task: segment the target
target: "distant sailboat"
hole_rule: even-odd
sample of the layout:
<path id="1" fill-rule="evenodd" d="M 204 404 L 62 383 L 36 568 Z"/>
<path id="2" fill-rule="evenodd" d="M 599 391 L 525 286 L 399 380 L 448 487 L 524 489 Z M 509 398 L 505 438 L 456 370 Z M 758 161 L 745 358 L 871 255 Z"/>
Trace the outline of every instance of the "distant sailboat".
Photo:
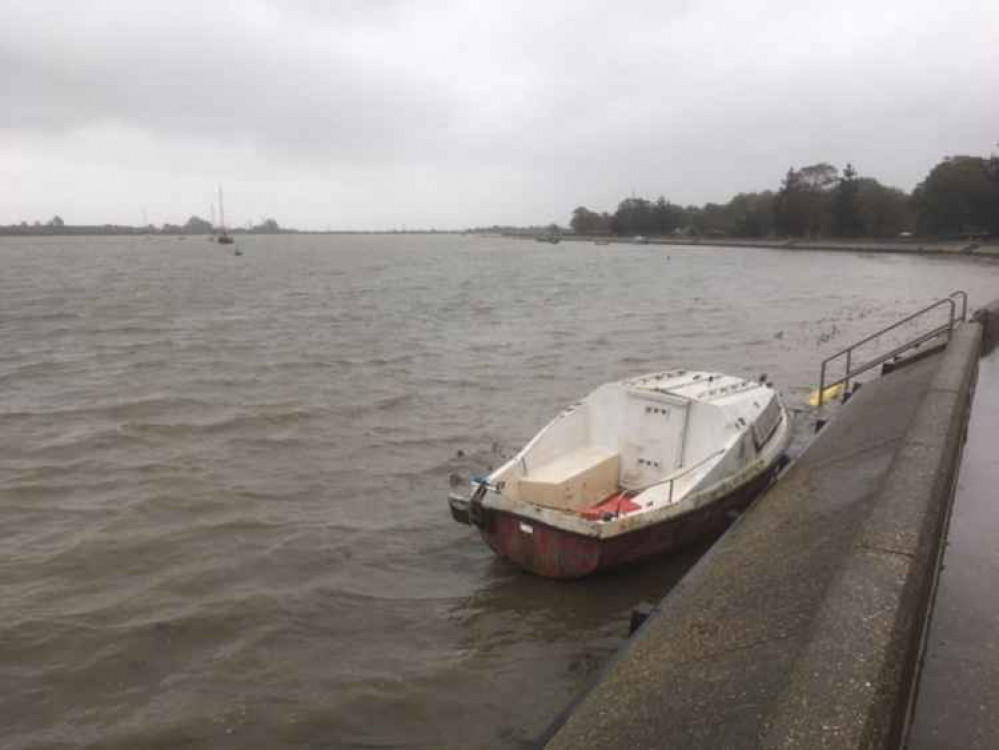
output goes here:
<path id="1" fill-rule="evenodd" d="M 217 239 L 218 244 L 234 244 L 234 239 L 226 233 L 224 214 L 224 210 L 223 195 L 221 185 L 218 186 L 219 199 L 220 225 L 220 233 Z"/>

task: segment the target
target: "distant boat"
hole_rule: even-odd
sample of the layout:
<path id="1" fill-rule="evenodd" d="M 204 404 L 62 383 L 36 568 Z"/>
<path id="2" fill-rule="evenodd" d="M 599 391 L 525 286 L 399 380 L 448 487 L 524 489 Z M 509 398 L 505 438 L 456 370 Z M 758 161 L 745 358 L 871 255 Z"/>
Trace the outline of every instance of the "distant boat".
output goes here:
<path id="1" fill-rule="evenodd" d="M 221 185 L 218 186 L 219 199 L 220 223 L 220 233 L 217 238 L 217 242 L 220 244 L 234 244 L 234 239 L 226 233 L 224 217 L 224 210 L 223 195 Z"/>
<path id="2" fill-rule="evenodd" d="M 548 234 L 540 235 L 535 238 L 537 242 L 543 242 L 551 244 L 558 244 L 561 240 L 560 236 L 555 233 L 550 233 Z"/>

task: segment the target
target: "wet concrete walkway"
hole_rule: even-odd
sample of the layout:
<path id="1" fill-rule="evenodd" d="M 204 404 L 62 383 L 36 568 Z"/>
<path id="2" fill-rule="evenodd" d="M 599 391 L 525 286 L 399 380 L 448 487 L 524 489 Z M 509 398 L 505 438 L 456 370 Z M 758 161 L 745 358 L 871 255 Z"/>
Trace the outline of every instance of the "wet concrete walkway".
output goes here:
<path id="1" fill-rule="evenodd" d="M 980 362 L 979 376 L 950 527 L 927 643 L 924 663 L 908 747 L 915 750 L 999 748 L 999 449 L 996 431 L 999 424 L 999 351 Z"/>

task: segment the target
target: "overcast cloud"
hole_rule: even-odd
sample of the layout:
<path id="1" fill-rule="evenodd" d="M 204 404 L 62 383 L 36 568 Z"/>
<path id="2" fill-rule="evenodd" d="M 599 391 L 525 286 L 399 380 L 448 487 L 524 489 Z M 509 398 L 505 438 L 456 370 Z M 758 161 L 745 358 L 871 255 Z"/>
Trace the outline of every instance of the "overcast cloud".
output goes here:
<path id="1" fill-rule="evenodd" d="M 910 190 L 944 154 L 989 154 L 999 141 L 999 2 L 836 1 L 706 2 L 699 0 L 591 2 L 497 0 L 488 2 L 261 0 L 211 4 L 192 0 L 100 2 L 7 1 L 0 6 L 0 223 L 43 220 L 58 212 L 68 223 L 139 223 L 145 209 L 151 222 L 183 222 L 192 214 L 207 215 L 215 184 L 223 183 L 231 224 L 273 216 L 283 225 L 316 228 L 460 227 L 498 223 L 566 223 L 577 204 L 608 211 L 630 192 L 686 204 L 728 200 L 735 192 L 776 187 L 787 168 L 825 160 Z"/>

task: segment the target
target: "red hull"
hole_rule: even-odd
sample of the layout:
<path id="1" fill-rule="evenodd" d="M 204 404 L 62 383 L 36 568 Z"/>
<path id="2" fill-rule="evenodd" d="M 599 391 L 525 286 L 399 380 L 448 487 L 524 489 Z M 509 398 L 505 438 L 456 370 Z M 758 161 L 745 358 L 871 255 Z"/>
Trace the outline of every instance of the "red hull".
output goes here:
<path id="1" fill-rule="evenodd" d="M 745 507 L 769 484 L 774 472 L 770 471 L 715 502 L 686 514 L 609 538 L 600 539 L 571 532 L 505 511 L 485 509 L 480 531 L 484 539 L 494 551 L 529 571 L 545 577 L 565 579 L 578 578 L 645 558 L 675 550 L 699 538 L 722 531 L 729 522 L 728 513 Z"/>

